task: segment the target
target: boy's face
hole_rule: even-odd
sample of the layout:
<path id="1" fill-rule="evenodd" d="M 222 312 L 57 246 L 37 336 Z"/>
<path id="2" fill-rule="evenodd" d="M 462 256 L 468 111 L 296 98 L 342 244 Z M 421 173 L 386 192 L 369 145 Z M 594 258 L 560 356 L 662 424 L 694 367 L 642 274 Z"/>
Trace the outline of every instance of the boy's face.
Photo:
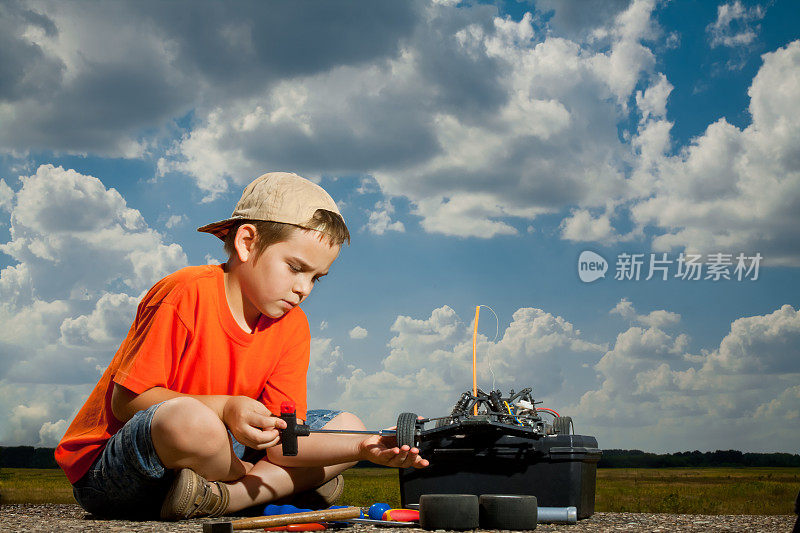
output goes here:
<path id="1" fill-rule="evenodd" d="M 274 318 L 280 317 L 307 298 L 319 278 L 327 274 L 330 267 L 339 254 L 340 245 L 330 245 L 326 239 L 320 239 L 321 234 L 316 231 L 298 229 L 292 232 L 288 240 L 268 246 L 256 260 L 253 253 L 243 263 L 240 278 L 245 317 L 252 316 L 256 313 L 264 314 Z"/>

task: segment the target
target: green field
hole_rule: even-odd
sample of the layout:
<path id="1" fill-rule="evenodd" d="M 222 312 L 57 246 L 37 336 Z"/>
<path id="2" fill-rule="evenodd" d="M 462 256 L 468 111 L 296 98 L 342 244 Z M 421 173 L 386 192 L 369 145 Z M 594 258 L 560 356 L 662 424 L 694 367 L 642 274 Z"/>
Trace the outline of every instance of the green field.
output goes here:
<path id="1" fill-rule="evenodd" d="M 596 512 L 640 512 L 698 514 L 793 514 L 794 501 L 800 487 L 800 468 L 672 468 L 668 469 L 598 469 L 596 500 Z M 23 469 L 0 469 L 0 500 L 3 504 L 16 503 L 74 503 L 70 486 L 61 470 Z M 378 468 L 360 468 L 347 471 L 343 502 L 350 505 L 366 506 L 379 501 L 399 507 L 400 499 L 398 478 L 396 470 Z"/>

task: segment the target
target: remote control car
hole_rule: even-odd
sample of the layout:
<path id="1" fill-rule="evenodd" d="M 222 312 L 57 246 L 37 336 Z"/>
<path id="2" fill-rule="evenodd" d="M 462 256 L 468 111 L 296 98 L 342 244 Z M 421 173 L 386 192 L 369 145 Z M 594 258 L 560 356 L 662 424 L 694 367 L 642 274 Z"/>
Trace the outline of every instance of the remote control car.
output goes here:
<path id="1" fill-rule="evenodd" d="M 538 408 L 531 394 L 532 388 L 527 388 L 515 393 L 513 388 L 508 397 L 503 397 L 498 389 L 488 394 L 478 388 L 475 393 L 468 391 L 463 393 L 449 415 L 436 418 L 422 418 L 413 413 L 402 413 L 398 416 L 396 435 L 398 446 L 407 445 L 418 448 L 424 440 L 466 433 L 494 433 L 531 438 L 539 438 L 547 435 L 568 434 L 572 425 L 571 417 L 563 417 L 551 409 Z M 436 422 L 434 427 L 425 430 L 425 425 L 430 422 Z M 541 413 L 546 413 L 550 418 L 546 419 L 542 418 Z"/>

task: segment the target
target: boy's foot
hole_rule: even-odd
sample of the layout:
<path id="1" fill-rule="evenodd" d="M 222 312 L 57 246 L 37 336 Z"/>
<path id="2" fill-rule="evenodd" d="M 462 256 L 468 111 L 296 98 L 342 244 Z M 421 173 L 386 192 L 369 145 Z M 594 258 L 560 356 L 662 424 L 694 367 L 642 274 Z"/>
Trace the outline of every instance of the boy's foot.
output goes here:
<path id="1" fill-rule="evenodd" d="M 179 471 L 162 505 L 160 516 L 162 520 L 176 520 L 207 516 L 214 517 L 224 515 L 229 503 L 229 492 L 227 487 L 224 483 L 212 482 L 217 486 L 219 495 L 213 489 L 212 483 L 190 469 L 184 468 Z"/>
<path id="2" fill-rule="evenodd" d="M 294 495 L 289 498 L 289 503 L 300 509 L 310 509 L 315 510 L 326 509 L 336 503 L 343 493 L 344 483 L 344 477 L 340 474 L 319 486 L 315 488 Z"/>

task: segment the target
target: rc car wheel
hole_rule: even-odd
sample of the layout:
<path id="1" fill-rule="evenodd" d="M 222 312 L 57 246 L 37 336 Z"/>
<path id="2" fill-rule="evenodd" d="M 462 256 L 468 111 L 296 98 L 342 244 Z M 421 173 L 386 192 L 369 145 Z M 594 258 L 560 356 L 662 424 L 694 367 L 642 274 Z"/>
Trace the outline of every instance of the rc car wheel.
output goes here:
<path id="1" fill-rule="evenodd" d="M 479 499 L 479 520 L 481 529 L 506 530 L 532 530 L 536 528 L 538 517 L 538 510 L 537 497 L 530 495 L 482 495 Z"/>
<path id="2" fill-rule="evenodd" d="M 477 496 L 465 494 L 424 494 L 419 497 L 420 517 L 420 527 L 429 530 L 467 530 L 479 528 L 479 505 Z"/>
<path id="3" fill-rule="evenodd" d="M 417 416 L 415 413 L 405 412 L 399 415 L 398 417 L 396 429 L 396 439 L 398 448 L 404 445 L 411 447 L 416 447 L 416 428 Z"/>
<path id="4" fill-rule="evenodd" d="M 554 433 L 559 434 L 570 434 L 570 426 L 572 425 L 572 421 L 571 417 L 564 416 L 562 417 L 556 417 L 553 422 L 553 427 Z"/>

